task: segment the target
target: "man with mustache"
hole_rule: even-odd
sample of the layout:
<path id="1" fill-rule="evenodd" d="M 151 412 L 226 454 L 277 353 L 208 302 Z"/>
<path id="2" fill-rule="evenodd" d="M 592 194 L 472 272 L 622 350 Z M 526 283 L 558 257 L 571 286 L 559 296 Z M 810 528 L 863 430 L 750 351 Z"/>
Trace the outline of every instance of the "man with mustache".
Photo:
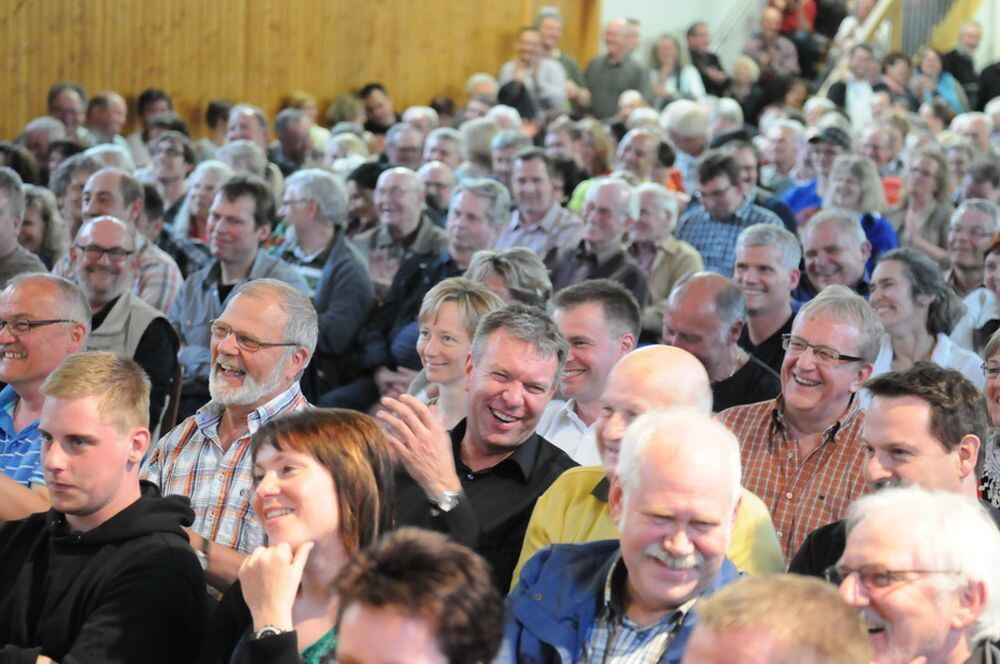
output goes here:
<path id="1" fill-rule="evenodd" d="M 977 471 L 981 469 L 988 432 L 987 407 L 982 393 L 959 372 L 928 362 L 917 362 L 910 369 L 883 374 L 864 385 L 873 397 L 863 427 L 861 436 L 865 455 L 864 476 L 870 489 L 879 489 L 903 485 L 913 485 L 956 493 L 975 499 L 977 495 Z M 810 533 L 791 563 L 790 572 L 821 577 L 827 567 L 835 564 L 843 552 L 847 535 L 847 522 L 841 520 L 822 527 Z M 1000 511 L 984 502 L 984 506 L 1000 527 Z"/>
<path id="2" fill-rule="evenodd" d="M 196 515 L 188 536 L 210 585 L 222 591 L 235 581 L 244 556 L 264 542 L 264 531 L 252 508 L 253 472 L 250 450 L 251 435 L 262 425 L 283 413 L 308 408 L 298 382 L 316 347 L 318 332 L 317 314 L 310 299 L 294 287 L 274 279 L 256 279 L 238 287 L 219 316 L 210 323 L 210 358 L 209 387 L 211 401 L 164 436 L 149 453 L 140 477 L 158 485 L 163 495 L 178 494 L 187 496 Z"/>
<path id="3" fill-rule="evenodd" d="M 707 415 L 703 409 L 679 408 L 643 414 L 626 430 L 609 496 L 610 511 L 621 533 L 620 539 L 578 544 L 555 545 L 541 551 L 529 561 L 508 600 L 508 621 L 499 662 L 545 661 L 550 662 L 648 661 L 679 662 L 696 621 L 696 602 L 739 576 L 726 554 L 741 497 L 739 446 L 734 435 Z"/>
<path id="4" fill-rule="evenodd" d="M 630 352 L 617 362 L 607 377 L 599 403 L 600 413 L 594 427 L 601 465 L 574 468 L 561 475 L 539 499 L 532 514 L 514 577 L 514 585 L 519 579 L 521 569 L 532 556 L 545 546 L 562 543 L 579 543 L 618 538 L 619 534 L 608 505 L 610 483 L 615 475 L 623 435 L 628 424 L 641 414 L 653 409 L 683 406 L 696 408 L 707 415 L 711 413 L 713 397 L 707 373 L 700 361 L 688 351 L 673 346 L 651 345 Z M 744 490 L 727 555 L 740 571 L 751 573 L 774 573 L 782 571 L 784 565 L 774 527 L 763 501 Z"/>

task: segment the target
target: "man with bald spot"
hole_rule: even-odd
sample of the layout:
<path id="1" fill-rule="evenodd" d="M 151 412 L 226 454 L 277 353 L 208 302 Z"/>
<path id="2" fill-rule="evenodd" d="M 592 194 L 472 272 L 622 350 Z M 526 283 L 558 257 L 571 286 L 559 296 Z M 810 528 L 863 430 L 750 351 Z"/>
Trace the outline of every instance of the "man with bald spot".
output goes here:
<path id="1" fill-rule="evenodd" d="M 551 544 L 579 543 L 618 538 L 618 530 L 613 521 L 608 506 L 609 489 L 617 465 L 621 439 L 628 424 L 641 414 L 649 410 L 674 406 L 689 406 L 707 413 L 711 411 L 712 395 L 708 376 L 701 362 L 685 350 L 661 345 L 654 345 L 635 350 L 619 360 L 610 374 L 602 399 L 602 413 L 596 422 L 596 435 L 603 466 L 575 467 L 562 474 L 538 500 L 529 522 L 512 585 L 516 585 L 522 567 L 540 549 Z M 767 509 L 759 498 L 744 490 L 727 555 L 741 571 L 753 573 L 781 572 L 784 565 L 777 537 Z"/>

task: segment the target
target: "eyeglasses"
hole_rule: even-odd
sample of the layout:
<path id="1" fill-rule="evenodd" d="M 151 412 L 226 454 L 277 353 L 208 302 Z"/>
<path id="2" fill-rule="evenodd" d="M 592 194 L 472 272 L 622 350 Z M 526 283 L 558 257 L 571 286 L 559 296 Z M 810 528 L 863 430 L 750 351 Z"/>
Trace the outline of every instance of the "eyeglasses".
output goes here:
<path id="1" fill-rule="evenodd" d="M 864 361 L 861 357 L 843 354 L 828 346 L 822 345 L 812 344 L 801 338 L 790 334 L 782 334 L 782 347 L 788 353 L 794 355 L 799 355 L 805 352 L 807 349 L 812 348 L 814 357 L 819 363 L 831 365 L 840 362 L 851 362 Z"/>
<path id="2" fill-rule="evenodd" d="M 854 568 L 842 565 L 835 565 L 825 568 L 824 573 L 825 578 L 830 582 L 839 586 L 852 574 L 857 574 L 862 585 L 869 590 L 886 588 L 901 582 L 911 581 L 915 575 L 935 574 L 955 575 L 959 573 L 951 570 L 888 570 L 875 566 L 863 566 L 859 568 Z"/>
<path id="3" fill-rule="evenodd" d="M 234 331 L 232 327 L 224 323 L 213 320 L 210 328 L 212 336 L 218 340 L 222 340 L 234 334 L 237 345 L 242 349 L 253 354 L 262 348 L 295 346 L 301 346 L 296 342 L 264 342 L 246 334 Z"/>
<path id="4" fill-rule="evenodd" d="M 963 234 L 978 239 L 992 238 L 995 234 L 991 231 L 981 227 L 975 227 L 969 228 L 956 225 L 950 225 L 948 228 L 948 232 L 954 234 Z"/>
<path id="5" fill-rule="evenodd" d="M 134 251 L 126 250 L 118 247 L 106 248 L 95 245 L 88 245 L 86 246 L 76 245 L 77 249 L 85 252 L 87 258 L 98 262 L 103 256 L 107 256 L 110 261 L 115 262 L 121 262 L 134 253 Z"/>
<path id="6" fill-rule="evenodd" d="M 19 337 L 28 335 L 35 328 L 58 323 L 76 323 L 76 321 L 65 319 L 54 319 L 33 321 L 25 318 L 16 318 L 18 319 L 4 320 L 0 319 L 0 331 L 6 328 L 11 335 Z"/>
<path id="7" fill-rule="evenodd" d="M 984 375 L 988 379 L 995 379 L 1000 376 L 1000 366 L 994 365 L 985 362 L 981 364 L 981 369 Z"/>

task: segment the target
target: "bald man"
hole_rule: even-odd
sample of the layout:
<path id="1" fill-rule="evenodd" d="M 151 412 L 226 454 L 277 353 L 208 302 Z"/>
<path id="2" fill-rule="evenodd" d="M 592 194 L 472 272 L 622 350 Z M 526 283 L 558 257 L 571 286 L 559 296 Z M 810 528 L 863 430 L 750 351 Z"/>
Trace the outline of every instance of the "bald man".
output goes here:
<path id="1" fill-rule="evenodd" d="M 628 423 L 648 410 L 678 406 L 694 407 L 706 413 L 711 412 L 712 392 L 708 376 L 701 362 L 686 350 L 654 344 L 634 351 L 620 359 L 610 374 L 602 399 L 602 413 L 596 423 L 596 435 L 603 466 L 580 467 L 565 471 L 538 500 L 530 519 L 512 585 L 516 585 L 523 565 L 541 548 L 556 543 L 581 543 L 606 539 L 617 539 L 619 535 L 608 507 L 609 487 L 617 466 L 621 440 Z M 767 509 L 759 498 L 744 490 L 727 556 L 742 571 L 752 573 L 781 572 L 784 566 L 780 547 Z"/>
<path id="2" fill-rule="evenodd" d="M 771 368 L 741 348 L 738 342 L 747 321 L 747 300 L 742 290 L 731 279 L 709 272 L 698 272 L 684 279 L 675 287 L 668 300 L 663 319 L 662 343 L 684 349 L 692 354 L 702 363 L 709 375 L 714 399 L 713 410 L 717 412 L 733 406 L 747 404 L 774 398 L 780 391 L 780 376 Z"/>

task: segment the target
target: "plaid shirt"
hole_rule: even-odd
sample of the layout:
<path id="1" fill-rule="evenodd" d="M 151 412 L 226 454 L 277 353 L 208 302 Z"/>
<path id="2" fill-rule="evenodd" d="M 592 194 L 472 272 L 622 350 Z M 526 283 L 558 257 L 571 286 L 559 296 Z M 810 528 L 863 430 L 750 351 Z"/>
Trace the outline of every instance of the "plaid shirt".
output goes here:
<path id="1" fill-rule="evenodd" d="M 42 440 L 38 427 L 38 419 L 19 431 L 15 429 L 13 418 L 15 407 L 19 398 L 13 387 L 9 385 L 0 390 L 0 471 L 25 487 L 32 484 L 45 485 L 40 454 Z"/>
<path id="2" fill-rule="evenodd" d="M 542 219 L 532 227 L 521 224 L 520 211 L 516 210 L 512 213 L 511 221 L 494 242 L 494 249 L 505 249 L 519 246 L 528 248 L 535 252 L 551 270 L 561 253 L 576 246 L 582 238 L 583 226 L 581 219 L 571 211 L 562 207 L 557 203 L 553 203 Z"/>
<path id="3" fill-rule="evenodd" d="M 580 664 L 602 664 L 609 661 L 618 664 L 656 664 L 662 660 L 698 597 L 693 598 L 677 609 L 666 614 L 654 624 L 645 628 L 640 628 L 627 616 L 621 599 L 624 589 L 626 570 L 619 550 L 609 572 L 605 585 L 602 610 L 587 635 Z"/>
<path id="4" fill-rule="evenodd" d="M 169 311 L 180 290 L 183 279 L 181 272 L 173 258 L 157 246 L 144 240 L 138 254 L 139 260 L 133 292 L 150 305 L 164 313 Z M 58 275 L 78 284 L 70 253 L 68 252 L 56 263 L 51 272 Z"/>
<path id="5" fill-rule="evenodd" d="M 764 223 L 783 227 L 780 218 L 768 209 L 753 204 L 752 197 L 747 196 L 733 215 L 732 219 L 723 221 L 713 218 L 701 202 L 696 202 L 684 213 L 674 234 L 677 239 L 685 241 L 694 246 L 702 256 L 705 269 L 732 278 L 734 269 L 736 240 L 741 231 L 751 225 L 758 223 Z"/>
<path id="6" fill-rule="evenodd" d="M 140 476 L 159 486 L 163 495 L 178 494 L 188 496 L 196 516 L 192 528 L 207 539 L 244 553 L 249 553 L 264 542 L 264 532 L 252 508 L 253 476 L 250 449 L 251 436 L 264 424 L 282 413 L 306 409 L 309 405 L 296 382 L 286 390 L 252 412 L 247 418 L 248 432 L 224 449 L 217 433 L 224 409 L 219 403 L 210 402 L 163 437 L 150 454 Z"/>
<path id="7" fill-rule="evenodd" d="M 844 518 L 849 504 L 863 494 L 866 488 L 863 472 L 865 458 L 860 435 L 865 415 L 855 398 L 843 418 L 823 431 L 821 444 L 804 458 L 800 458 L 799 448 L 789 431 L 783 415 L 781 397 L 772 400 L 730 408 L 718 414 L 719 420 L 729 427 L 740 441 L 744 487 L 761 498 L 770 510 L 787 563 L 795 554 L 809 533 L 822 526 Z"/>

